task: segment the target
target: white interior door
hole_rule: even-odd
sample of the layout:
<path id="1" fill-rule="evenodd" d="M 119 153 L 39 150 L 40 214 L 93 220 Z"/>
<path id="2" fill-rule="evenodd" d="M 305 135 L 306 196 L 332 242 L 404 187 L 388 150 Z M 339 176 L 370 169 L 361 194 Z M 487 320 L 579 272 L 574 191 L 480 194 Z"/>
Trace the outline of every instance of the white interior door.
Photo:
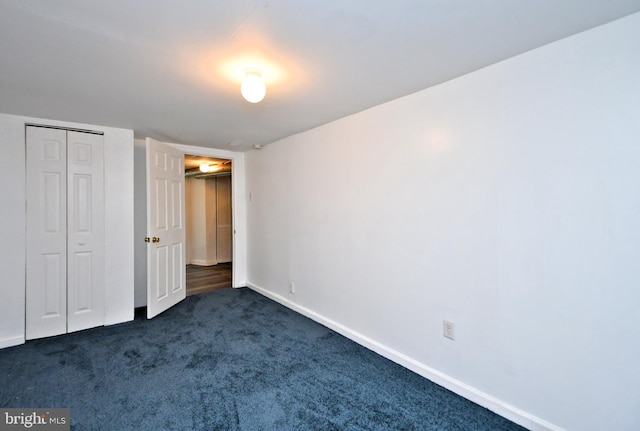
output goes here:
<path id="1" fill-rule="evenodd" d="M 181 151 L 147 137 L 146 141 L 147 163 L 147 224 L 148 228 L 147 277 L 147 317 L 150 319 L 186 298 L 185 229 L 184 188 L 184 155 Z"/>
<path id="2" fill-rule="evenodd" d="M 67 265 L 67 333 L 104 325 L 104 186 L 103 135 L 68 130 L 67 135 Z"/>
<path id="3" fill-rule="evenodd" d="M 26 154 L 27 168 L 26 189 L 27 193 L 26 212 L 27 229 L 26 236 L 26 339 L 33 339 L 66 333 L 67 327 L 67 227 L 66 144 L 66 131 L 39 127 L 26 127 Z"/>

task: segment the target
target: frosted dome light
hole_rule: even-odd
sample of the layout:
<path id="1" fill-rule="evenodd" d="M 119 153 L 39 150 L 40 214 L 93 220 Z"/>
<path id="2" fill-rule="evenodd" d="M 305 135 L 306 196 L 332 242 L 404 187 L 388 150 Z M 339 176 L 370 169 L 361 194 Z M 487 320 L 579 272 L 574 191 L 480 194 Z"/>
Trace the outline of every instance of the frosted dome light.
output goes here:
<path id="1" fill-rule="evenodd" d="M 241 85 L 241 94 L 249 103 L 257 103 L 263 100 L 266 94 L 266 87 L 260 71 L 256 69 L 246 69 L 244 72 L 245 75 Z"/>

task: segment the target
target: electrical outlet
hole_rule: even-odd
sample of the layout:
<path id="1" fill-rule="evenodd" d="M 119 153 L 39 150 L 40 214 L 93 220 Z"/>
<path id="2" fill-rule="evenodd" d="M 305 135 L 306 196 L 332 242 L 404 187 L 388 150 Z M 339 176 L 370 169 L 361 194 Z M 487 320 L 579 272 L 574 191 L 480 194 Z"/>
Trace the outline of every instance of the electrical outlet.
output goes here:
<path id="1" fill-rule="evenodd" d="M 289 288 L 291 294 L 295 293 L 295 285 L 293 281 L 290 281 L 289 284 Z"/>
<path id="2" fill-rule="evenodd" d="M 452 340 L 456 339 L 455 338 L 455 326 L 454 322 L 447 320 L 443 320 L 443 336 Z"/>

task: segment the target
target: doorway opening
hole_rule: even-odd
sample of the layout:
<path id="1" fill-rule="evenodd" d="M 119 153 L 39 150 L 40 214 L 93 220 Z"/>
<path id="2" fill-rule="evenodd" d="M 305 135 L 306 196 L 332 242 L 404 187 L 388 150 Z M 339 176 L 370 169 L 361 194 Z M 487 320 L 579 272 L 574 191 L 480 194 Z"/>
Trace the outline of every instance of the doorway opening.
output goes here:
<path id="1" fill-rule="evenodd" d="M 232 203 L 232 160 L 185 154 L 185 187 L 186 267 L 186 296 L 232 287 L 233 228 Z"/>

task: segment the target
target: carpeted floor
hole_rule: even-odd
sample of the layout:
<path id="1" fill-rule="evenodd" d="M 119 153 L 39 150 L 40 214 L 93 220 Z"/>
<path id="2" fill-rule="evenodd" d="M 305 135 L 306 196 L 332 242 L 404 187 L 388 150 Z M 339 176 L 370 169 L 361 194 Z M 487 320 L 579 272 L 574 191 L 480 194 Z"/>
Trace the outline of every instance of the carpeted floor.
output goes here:
<path id="1" fill-rule="evenodd" d="M 191 297 L 151 321 L 137 316 L 133 322 L 28 342 L 24 345 L 0 350 L 0 407 L 67 407 L 71 409 L 72 429 L 85 430 L 438 430 L 492 431 L 524 429 L 446 390 L 320 325 L 248 289 L 221 290 Z"/>

